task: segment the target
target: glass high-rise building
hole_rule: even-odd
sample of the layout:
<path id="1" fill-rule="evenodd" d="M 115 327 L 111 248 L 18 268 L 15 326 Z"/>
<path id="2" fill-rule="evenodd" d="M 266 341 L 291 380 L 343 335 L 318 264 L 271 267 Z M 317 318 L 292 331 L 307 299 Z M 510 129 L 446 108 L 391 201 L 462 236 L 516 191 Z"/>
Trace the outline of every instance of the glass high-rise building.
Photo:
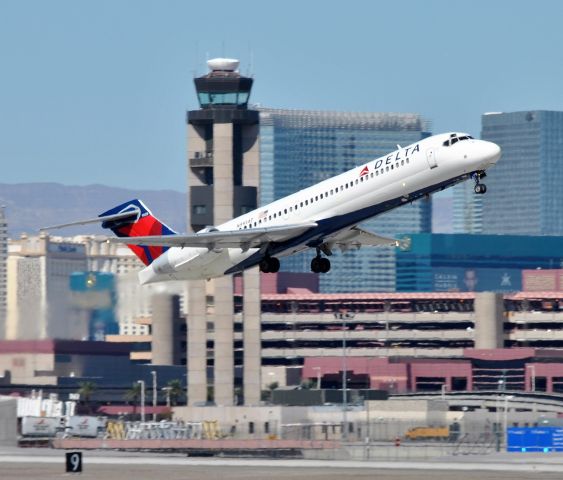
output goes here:
<path id="1" fill-rule="evenodd" d="M 266 204 L 350 169 L 396 149 L 398 144 L 404 146 L 429 136 L 429 123 L 418 114 L 340 112 L 266 109 L 260 108 L 260 204 Z M 342 253 L 338 250 L 331 259 L 333 267 L 329 273 L 320 275 L 320 291 L 327 292 L 394 291 L 395 287 L 395 248 L 363 248 L 359 251 Z M 421 200 L 382 215 L 363 224 L 366 229 L 381 235 L 393 237 L 403 233 L 429 232 L 431 228 L 431 200 Z M 306 252 L 282 260 L 282 271 L 310 272 L 310 261 L 314 253 Z"/>
<path id="2" fill-rule="evenodd" d="M 487 193 L 482 196 L 483 208 L 482 215 L 483 233 L 497 233 L 531 235 L 563 235 L 563 112 L 549 111 L 523 111 L 519 112 L 485 114 L 482 118 L 482 139 L 497 143 L 502 149 L 502 157 L 495 167 L 489 170 L 484 181 L 488 188 Z"/>
<path id="3" fill-rule="evenodd" d="M 475 194 L 474 189 L 475 183 L 471 180 L 457 184 L 452 188 L 453 196 L 453 218 L 452 233 L 459 234 L 478 234 L 482 233 L 482 205 L 483 195 L 479 195 Z M 483 183 L 487 184 L 486 178 Z"/>
<path id="4" fill-rule="evenodd" d="M 482 291 L 510 292 L 522 290 L 522 270 L 531 269 L 559 269 L 563 264 L 563 237 L 558 236 L 488 235 L 444 234 L 413 234 L 401 239 L 401 246 L 396 253 L 397 269 L 397 291 L 407 292 Z"/>

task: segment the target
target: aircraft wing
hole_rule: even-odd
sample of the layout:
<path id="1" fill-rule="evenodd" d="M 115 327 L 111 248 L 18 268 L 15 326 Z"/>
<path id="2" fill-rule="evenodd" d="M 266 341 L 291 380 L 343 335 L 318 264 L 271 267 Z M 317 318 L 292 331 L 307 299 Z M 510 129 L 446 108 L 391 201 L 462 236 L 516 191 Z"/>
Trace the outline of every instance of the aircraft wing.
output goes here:
<path id="1" fill-rule="evenodd" d="M 255 228 L 239 230 L 222 231 L 216 230 L 184 235 L 146 236 L 109 238 L 110 242 L 124 243 L 128 245 L 160 246 L 177 247 L 202 247 L 211 249 L 218 248 L 240 248 L 244 250 L 251 248 L 259 248 L 268 243 L 286 241 L 303 233 L 309 229 L 317 226 L 316 222 L 305 222 L 305 223 L 259 228 Z"/>
<path id="2" fill-rule="evenodd" d="M 343 251 L 355 249 L 358 249 L 363 246 L 398 246 L 399 241 L 395 239 L 380 236 L 358 227 L 353 227 L 347 230 L 339 232 L 332 237 L 325 239 L 325 243 L 329 246 L 330 249 L 337 247 Z"/>

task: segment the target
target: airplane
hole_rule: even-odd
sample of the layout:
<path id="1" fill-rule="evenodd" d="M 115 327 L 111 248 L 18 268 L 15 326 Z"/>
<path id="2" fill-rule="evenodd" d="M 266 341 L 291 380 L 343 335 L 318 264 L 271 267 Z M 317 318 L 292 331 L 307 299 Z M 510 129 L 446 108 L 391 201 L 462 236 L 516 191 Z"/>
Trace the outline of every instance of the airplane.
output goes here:
<path id="1" fill-rule="evenodd" d="M 179 234 L 158 220 L 140 199 L 135 199 L 117 206 L 101 214 L 97 218 L 43 228 L 47 230 L 102 221 L 102 227 L 112 230 L 117 237 L 107 241 L 126 243 L 146 266 L 139 273 L 140 284 L 172 280 L 209 279 L 240 272 L 256 266 L 264 273 L 276 273 L 280 267 L 279 258 L 313 248 L 317 252 L 311 262 L 311 272 L 326 273 L 331 269 L 330 258 L 336 248 L 344 251 L 365 246 L 398 245 L 397 240 L 385 238 L 365 230 L 358 225 L 371 218 L 469 179 L 475 182 L 474 190 L 476 194 L 484 194 L 487 188 L 481 181 L 486 175 L 486 170 L 497 162 L 501 156 L 501 148 L 494 143 L 476 139 L 465 133 L 453 132 L 428 137 L 405 147 L 398 145 L 395 151 L 249 212 L 220 225 L 207 227 L 193 234 Z"/>

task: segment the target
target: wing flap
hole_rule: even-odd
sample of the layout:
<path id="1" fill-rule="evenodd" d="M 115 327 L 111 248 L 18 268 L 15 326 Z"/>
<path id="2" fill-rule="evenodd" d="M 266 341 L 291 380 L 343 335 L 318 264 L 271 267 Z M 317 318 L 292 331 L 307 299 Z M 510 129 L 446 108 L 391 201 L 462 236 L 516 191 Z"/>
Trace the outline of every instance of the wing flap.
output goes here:
<path id="1" fill-rule="evenodd" d="M 227 248 L 240 248 L 245 249 L 261 247 L 264 243 L 281 242 L 297 236 L 309 229 L 317 226 L 316 222 L 307 222 L 307 223 L 270 227 L 247 229 L 243 230 L 215 231 L 184 235 L 152 236 L 144 236 L 125 238 L 110 238 L 109 241 L 113 243 L 125 243 L 129 245 L 184 247 Z"/>
<path id="2" fill-rule="evenodd" d="M 344 251 L 352 249 L 357 249 L 363 246 L 398 246 L 399 242 L 396 239 L 380 236 L 358 227 L 352 227 L 351 229 L 340 232 L 335 236 L 327 241 L 331 248 L 337 247 Z"/>

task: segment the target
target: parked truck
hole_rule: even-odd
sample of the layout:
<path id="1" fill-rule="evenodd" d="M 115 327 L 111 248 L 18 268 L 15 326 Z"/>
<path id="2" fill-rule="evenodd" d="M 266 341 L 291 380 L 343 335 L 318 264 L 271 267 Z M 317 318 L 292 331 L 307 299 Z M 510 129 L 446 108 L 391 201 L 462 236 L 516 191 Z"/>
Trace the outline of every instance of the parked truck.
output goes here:
<path id="1" fill-rule="evenodd" d="M 407 431 L 405 437 L 409 440 L 448 440 L 450 437 L 450 431 L 449 427 L 416 427 Z"/>

